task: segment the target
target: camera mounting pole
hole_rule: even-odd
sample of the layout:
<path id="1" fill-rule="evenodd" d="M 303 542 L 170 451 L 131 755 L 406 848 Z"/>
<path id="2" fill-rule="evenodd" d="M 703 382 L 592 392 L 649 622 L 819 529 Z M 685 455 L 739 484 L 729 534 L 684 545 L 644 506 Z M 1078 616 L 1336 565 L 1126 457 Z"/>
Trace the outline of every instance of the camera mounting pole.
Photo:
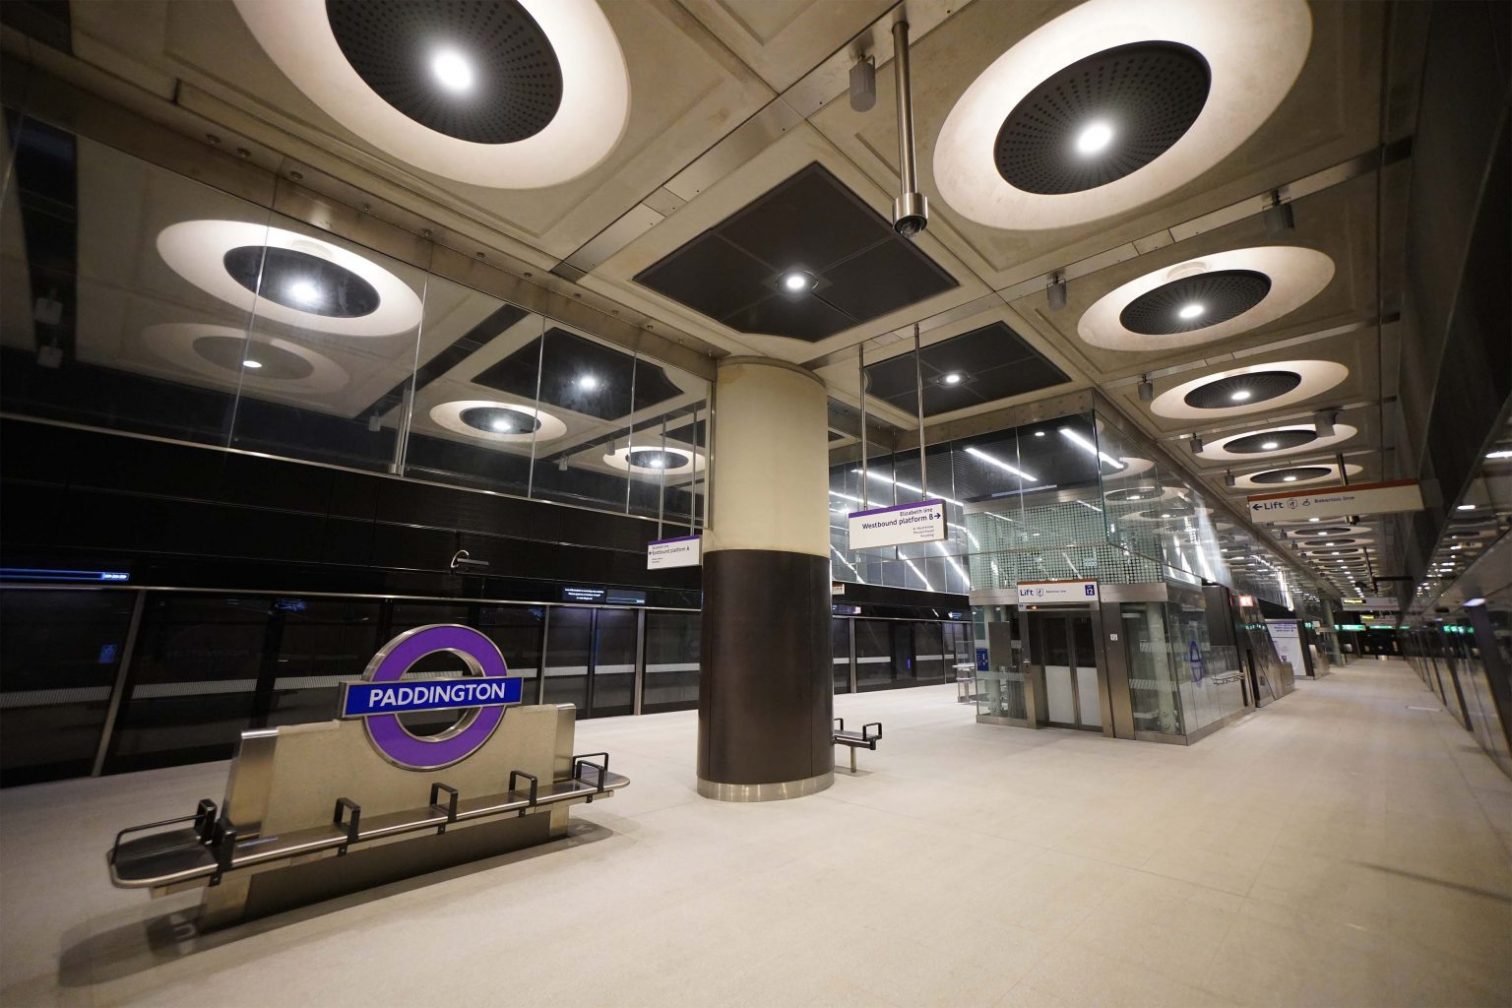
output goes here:
<path id="1" fill-rule="evenodd" d="M 901 195 L 894 201 L 893 226 L 900 235 L 910 238 L 925 230 L 928 220 L 928 205 L 926 197 L 917 191 L 912 102 L 911 98 L 908 29 L 908 22 L 901 17 L 893 25 L 895 79 L 897 100 Z"/>

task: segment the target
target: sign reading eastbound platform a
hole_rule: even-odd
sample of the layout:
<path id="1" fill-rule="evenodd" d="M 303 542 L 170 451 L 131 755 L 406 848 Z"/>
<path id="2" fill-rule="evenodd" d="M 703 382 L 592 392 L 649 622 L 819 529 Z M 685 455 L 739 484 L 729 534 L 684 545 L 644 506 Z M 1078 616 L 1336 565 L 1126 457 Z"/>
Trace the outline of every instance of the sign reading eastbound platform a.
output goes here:
<path id="1" fill-rule="evenodd" d="M 701 536 L 693 535 L 659 540 L 650 542 L 647 547 L 647 569 L 651 570 L 693 566 L 698 566 L 701 561 Z"/>
<path id="2" fill-rule="evenodd" d="M 1419 484 L 1415 481 L 1408 480 L 1256 495 L 1246 497 L 1250 517 L 1257 522 L 1272 523 L 1312 518 L 1326 518 L 1360 514 L 1375 514 L 1422 510 L 1423 504 Z"/>
<path id="3" fill-rule="evenodd" d="M 925 500 L 911 503 L 850 513 L 848 517 L 849 546 L 850 550 L 939 541 L 947 538 L 944 500 Z"/>
<path id="4" fill-rule="evenodd" d="M 1062 581 L 1022 582 L 1017 584 L 1017 595 L 1019 604 L 1085 603 L 1099 601 L 1097 581 Z"/>

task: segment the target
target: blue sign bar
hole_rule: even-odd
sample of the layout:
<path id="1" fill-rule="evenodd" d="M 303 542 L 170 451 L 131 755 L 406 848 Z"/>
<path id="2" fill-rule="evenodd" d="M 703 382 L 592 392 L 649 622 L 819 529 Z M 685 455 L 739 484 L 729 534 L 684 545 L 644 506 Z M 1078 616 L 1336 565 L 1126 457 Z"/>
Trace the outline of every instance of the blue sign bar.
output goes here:
<path id="1" fill-rule="evenodd" d="M 129 581 L 129 573 L 114 571 L 91 571 L 23 568 L 0 568 L 0 581 L 75 582 L 122 583 Z"/>
<path id="2" fill-rule="evenodd" d="M 344 682 L 340 718 L 352 718 L 421 711 L 501 706 L 521 703 L 523 679 L 519 678 L 471 677 L 459 679 L 399 680 L 380 682 Z"/>

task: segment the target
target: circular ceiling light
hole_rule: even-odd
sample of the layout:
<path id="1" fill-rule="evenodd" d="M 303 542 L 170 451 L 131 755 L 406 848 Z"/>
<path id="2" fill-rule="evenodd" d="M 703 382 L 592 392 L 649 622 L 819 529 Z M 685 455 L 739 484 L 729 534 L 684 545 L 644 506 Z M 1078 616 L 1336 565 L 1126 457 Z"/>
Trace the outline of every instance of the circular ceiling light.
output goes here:
<path id="1" fill-rule="evenodd" d="M 1189 46 L 1160 42 L 1142 42 L 1097 52 L 1061 69 L 1027 93 L 1006 117 L 997 133 L 993 156 L 1000 176 L 1016 189 L 1032 194 L 1061 195 L 1094 189 L 1132 173 L 1162 155 L 1186 133 L 1206 103 L 1211 78 L 1206 60 Z"/>
<path id="2" fill-rule="evenodd" d="M 995 60 L 966 90 L 947 117 L 934 150 L 934 178 L 942 198 L 964 216 L 984 225 L 1020 230 L 1068 227 L 1125 213 L 1188 183 L 1225 158 L 1259 128 L 1285 97 L 1306 59 L 1312 35 L 1311 13 L 1302 1 L 1219 5 L 1192 0 L 1088 0 L 1037 29 Z M 1079 153 L 1079 139 L 1100 140 L 1099 121 L 1109 128 L 1105 145 Z M 1098 199 L 1064 200 L 1058 196 L 1098 187 Z"/>
<path id="3" fill-rule="evenodd" d="M 595 375 L 589 374 L 585 374 L 576 379 L 575 384 L 580 390 L 587 392 L 592 392 L 598 390 L 601 386 L 601 382 Z"/>
<path id="4" fill-rule="evenodd" d="M 1105 349 L 1147 352 L 1199 345 L 1225 339 L 1276 321 L 1311 300 L 1328 286 L 1336 270 L 1332 259 L 1324 253 L 1298 246 L 1256 246 L 1217 253 L 1156 270 L 1123 284 L 1097 300 L 1078 321 L 1078 336 L 1087 343 Z"/>
<path id="5" fill-rule="evenodd" d="M 521 404 L 486 400 L 461 400 L 438 404 L 429 411 L 430 419 L 439 426 L 451 432 L 494 443 L 513 444 L 550 441 L 567 434 L 567 428 L 563 421 L 545 411 Z"/>
<path id="6" fill-rule="evenodd" d="M 244 289 L 288 308 L 333 318 L 359 318 L 373 313 L 381 301 L 375 287 L 356 273 L 325 258 L 300 250 L 258 244 L 238 247 L 227 251 L 222 258 L 225 269 Z"/>
<path id="7" fill-rule="evenodd" d="M 540 430 L 541 422 L 538 416 L 529 415 L 518 410 L 503 408 L 496 406 L 476 406 L 461 410 L 459 416 L 463 423 L 482 432 L 498 434 L 529 434 Z"/>
<path id="8" fill-rule="evenodd" d="M 421 321 L 422 305 L 414 290 L 388 270 L 341 246 L 277 227 L 229 220 L 192 220 L 171 225 L 158 234 L 156 244 L 159 254 L 175 272 L 199 289 L 261 319 L 337 335 L 361 337 L 387 336 L 414 328 Z"/>
<path id="9" fill-rule="evenodd" d="M 1340 480 L 1338 464 L 1325 464 L 1294 466 L 1281 469 L 1267 470 L 1242 476 L 1235 482 L 1238 487 L 1254 489 L 1280 489 L 1291 490 L 1294 486 Z M 1345 475 L 1353 476 L 1364 470 L 1360 464 L 1345 464 Z"/>
<path id="10" fill-rule="evenodd" d="M 236 0 L 237 10 L 269 57 L 314 104 L 378 151 L 448 179 L 491 188 L 524 189 L 556 185 L 572 180 L 598 165 L 619 142 L 629 115 L 629 82 L 623 54 L 610 24 L 595 0 L 435 0 L 423 4 L 396 0 Z"/>
<path id="11" fill-rule="evenodd" d="M 704 470 L 705 463 L 703 454 L 679 447 L 654 446 L 625 446 L 605 454 L 602 461 L 614 468 L 636 474 L 678 476 Z"/>
<path id="12" fill-rule="evenodd" d="M 963 381 L 964 376 L 958 372 L 951 372 L 942 376 L 940 380 L 943 385 L 950 386 L 958 385 Z M 1036 432 L 1041 434 L 1044 432 Z"/>
<path id="13" fill-rule="evenodd" d="M 1149 405 L 1154 414 L 1168 418 L 1206 421 L 1241 415 L 1259 408 L 1279 408 L 1303 402 L 1339 385 L 1349 376 L 1348 368 L 1336 362 L 1321 360 L 1282 360 L 1228 370 L 1193 379 L 1169 389 L 1157 396 Z M 1231 396 L 1238 391 L 1248 391 L 1250 396 L 1236 402 Z"/>
<path id="14" fill-rule="evenodd" d="M 350 380 L 347 372 L 328 357 L 308 347 L 280 338 L 259 334 L 249 338 L 245 330 L 223 325 L 172 323 L 149 326 L 142 331 L 142 342 L 153 355 L 177 368 L 229 384 L 240 382 L 263 391 L 300 395 L 331 393 L 344 388 Z"/>
<path id="15" fill-rule="evenodd" d="M 555 51 L 538 24 L 522 4 L 508 0 L 477 2 L 390 0 L 325 0 L 329 29 L 347 62 L 365 84 L 385 102 L 410 119 L 447 136 L 479 144 L 512 144 L 541 132 L 555 116 L 562 101 L 562 73 Z"/>
<path id="16" fill-rule="evenodd" d="M 1312 424 L 1290 425 L 1231 435 L 1219 440 L 1206 443 L 1203 457 L 1210 460 L 1242 461 L 1260 454 L 1294 452 L 1305 449 L 1316 450 L 1346 442 L 1358 434 L 1358 429 L 1348 424 L 1335 423 L 1333 435 L 1321 438 Z"/>

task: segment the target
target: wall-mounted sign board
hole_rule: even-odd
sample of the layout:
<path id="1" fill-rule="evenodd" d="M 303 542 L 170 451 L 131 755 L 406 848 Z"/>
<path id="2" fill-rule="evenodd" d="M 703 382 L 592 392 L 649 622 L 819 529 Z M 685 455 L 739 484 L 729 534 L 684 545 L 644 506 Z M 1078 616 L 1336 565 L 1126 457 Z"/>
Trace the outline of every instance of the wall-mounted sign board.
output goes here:
<path id="1" fill-rule="evenodd" d="M 926 500 L 851 513 L 848 517 L 849 548 L 853 550 L 867 548 L 932 542 L 946 539 L 945 503 L 941 500 Z"/>
<path id="2" fill-rule="evenodd" d="M 701 559 L 701 538 L 696 535 L 659 540 L 650 542 L 647 547 L 647 569 L 652 570 L 700 565 Z"/>
<path id="3" fill-rule="evenodd" d="M 1359 601 L 1345 601 L 1342 607 L 1346 610 L 1386 610 L 1395 611 L 1399 609 L 1399 603 L 1396 597 L 1382 596 L 1365 596 Z"/>
<path id="4" fill-rule="evenodd" d="M 1017 586 L 1017 595 L 1020 605 L 1076 603 L 1098 602 L 1098 583 L 1094 581 L 1059 581 L 1025 582 L 1020 581 Z"/>
<path id="5" fill-rule="evenodd" d="M 1375 514 L 1422 510 L 1423 504 L 1419 484 L 1414 480 L 1330 487 L 1308 490 L 1252 495 L 1246 498 L 1251 519 L 1258 522 L 1272 523 L 1311 518 L 1326 518 L 1362 514 Z"/>

